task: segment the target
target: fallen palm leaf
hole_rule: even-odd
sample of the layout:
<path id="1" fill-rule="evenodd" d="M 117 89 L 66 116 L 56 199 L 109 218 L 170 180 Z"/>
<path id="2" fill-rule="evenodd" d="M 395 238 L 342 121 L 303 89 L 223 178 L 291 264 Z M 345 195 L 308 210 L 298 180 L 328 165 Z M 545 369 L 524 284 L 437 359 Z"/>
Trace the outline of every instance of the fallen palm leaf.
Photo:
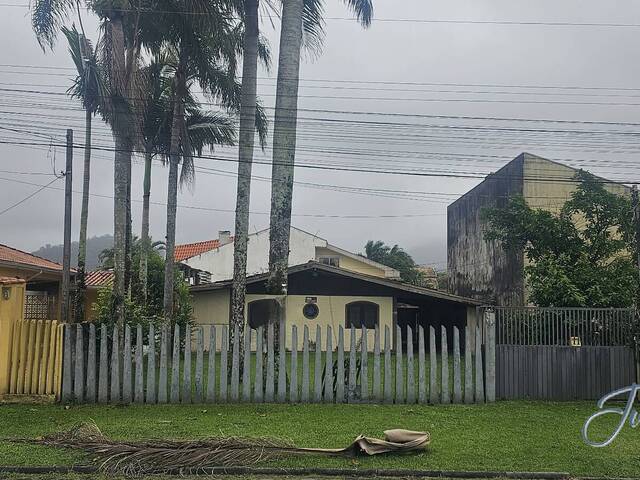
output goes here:
<path id="1" fill-rule="evenodd" d="M 339 449 L 300 448 L 282 440 L 265 438 L 252 439 L 231 437 L 211 438 L 193 441 L 152 440 L 136 441 L 117 441 L 106 438 L 94 423 L 82 423 L 67 431 L 32 440 L 21 440 L 37 444 L 82 450 L 88 453 L 104 472 L 136 475 L 180 470 L 190 472 L 216 467 L 247 466 L 292 455 L 312 454 L 350 457 L 360 454 L 372 455 L 393 452 L 406 452 L 426 449 L 430 442 L 430 437 L 428 433 L 403 430 L 386 430 L 384 440 L 359 436 L 348 447 Z"/>

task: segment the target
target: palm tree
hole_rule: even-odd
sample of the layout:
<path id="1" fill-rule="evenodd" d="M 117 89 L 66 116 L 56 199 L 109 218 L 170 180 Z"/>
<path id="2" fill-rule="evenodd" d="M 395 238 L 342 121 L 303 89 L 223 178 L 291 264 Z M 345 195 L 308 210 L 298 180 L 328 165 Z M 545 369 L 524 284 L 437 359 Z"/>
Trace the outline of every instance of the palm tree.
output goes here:
<path id="1" fill-rule="evenodd" d="M 189 12 L 179 9 L 172 14 L 169 28 L 170 44 L 173 61 L 171 65 L 173 79 L 172 92 L 172 103 L 173 107 L 169 149 L 169 170 L 167 204 L 166 250 L 164 297 L 164 321 L 170 324 L 173 314 L 174 257 L 177 201 L 178 171 L 181 159 L 183 159 L 183 178 L 187 180 L 194 171 L 184 168 L 191 164 L 195 146 L 191 145 L 186 114 L 186 101 L 191 86 L 197 82 L 205 95 L 220 102 L 230 110 L 238 101 L 239 86 L 235 80 L 237 52 L 237 34 L 229 21 L 231 11 L 219 11 L 219 5 L 212 6 L 207 0 L 196 0 Z M 235 138 L 221 138 L 221 143 L 231 144 Z M 190 14 L 193 10 L 204 13 L 203 18 Z M 211 143 L 205 146 L 213 148 L 215 144 Z"/>
<path id="2" fill-rule="evenodd" d="M 95 52 L 91 43 L 84 34 L 79 33 L 73 24 L 71 29 L 62 26 L 62 31 L 68 41 L 70 54 L 78 73 L 72 86 L 67 91 L 72 97 L 80 99 L 85 111 L 85 140 L 82 199 L 76 281 L 75 316 L 76 321 L 83 321 L 86 292 L 85 272 L 86 264 L 87 229 L 89 205 L 92 119 L 98 110 L 104 91 L 101 79 L 100 69 Z"/>
<path id="3" fill-rule="evenodd" d="M 304 0 L 283 0 L 283 4 L 277 84 L 273 142 L 272 181 L 270 229 L 269 276 L 267 284 L 269 293 L 276 295 L 286 294 L 289 245 L 296 139 L 300 54 L 303 38 L 303 26 L 313 20 L 312 37 L 321 42 L 323 34 L 322 22 L 318 21 L 323 11 L 323 0 L 307 0 L 311 5 L 305 9 Z M 373 12 L 372 0 L 343 0 L 355 14 L 360 23 L 366 28 L 370 25 Z"/>
<path id="4" fill-rule="evenodd" d="M 136 116 L 137 78 L 140 53 L 148 30 L 157 36 L 162 28 L 153 16 L 155 12 L 146 2 L 138 2 L 135 6 L 118 0 L 103 0 L 86 3 L 100 19 L 103 37 L 98 47 L 104 71 L 105 94 L 101 99 L 103 103 L 101 110 L 102 116 L 111 126 L 115 143 L 114 170 L 114 281 L 113 289 L 114 313 L 118 325 L 124 323 L 124 300 L 126 288 L 126 263 L 128 239 L 130 234 L 129 200 L 130 171 L 132 151 L 138 138 Z M 35 0 L 32 6 L 32 25 L 37 38 L 43 49 L 54 46 L 58 31 L 74 8 L 80 11 L 80 2 L 64 0 Z"/>

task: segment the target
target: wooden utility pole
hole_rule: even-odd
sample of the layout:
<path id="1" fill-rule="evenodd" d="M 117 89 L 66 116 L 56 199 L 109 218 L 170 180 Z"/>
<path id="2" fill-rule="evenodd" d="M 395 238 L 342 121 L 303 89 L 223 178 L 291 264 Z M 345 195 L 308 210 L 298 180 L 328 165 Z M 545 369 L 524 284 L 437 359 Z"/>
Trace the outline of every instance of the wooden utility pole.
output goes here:
<path id="1" fill-rule="evenodd" d="M 64 175 L 65 177 L 65 201 L 64 224 L 63 263 L 62 294 L 61 317 L 62 322 L 67 323 L 70 321 L 70 273 L 71 251 L 71 227 L 72 205 L 72 179 L 73 157 L 73 129 L 67 129 L 66 138 L 66 166 Z"/>
<path id="2" fill-rule="evenodd" d="M 638 283 L 636 291 L 636 298 L 634 303 L 635 309 L 633 323 L 634 321 L 634 335 L 636 367 L 636 382 L 640 383 L 640 304 L 640 202 L 637 185 L 634 185 L 632 191 L 633 222 L 635 235 L 636 255 Z"/>

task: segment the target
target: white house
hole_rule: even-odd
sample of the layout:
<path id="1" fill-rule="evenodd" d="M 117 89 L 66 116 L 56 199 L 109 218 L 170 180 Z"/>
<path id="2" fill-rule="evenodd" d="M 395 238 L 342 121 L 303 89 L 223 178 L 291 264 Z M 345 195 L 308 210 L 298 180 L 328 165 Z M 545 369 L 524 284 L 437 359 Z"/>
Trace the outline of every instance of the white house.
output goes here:
<path id="1" fill-rule="evenodd" d="M 389 279 L 399 279 L 401 274 L 396 270 L 330 244 L 327 240 L 297 228 L 291 226 L 290 241 L 289 266 L 301 265 L 313 261 L 351 271 Z M 233 278 L 233 261 L 234 249 L 233 238 L 228 231 L 220 231 L 218 239 L 176 246 L 175 253 L 175 259 L 191 269 L 211 273 L 206 276 L 207 281 L 214 282 L 229 280 Z M 269 245 L 269 228 L 249 235 L 247 259 L 247 276 L 268 272 Z"/>

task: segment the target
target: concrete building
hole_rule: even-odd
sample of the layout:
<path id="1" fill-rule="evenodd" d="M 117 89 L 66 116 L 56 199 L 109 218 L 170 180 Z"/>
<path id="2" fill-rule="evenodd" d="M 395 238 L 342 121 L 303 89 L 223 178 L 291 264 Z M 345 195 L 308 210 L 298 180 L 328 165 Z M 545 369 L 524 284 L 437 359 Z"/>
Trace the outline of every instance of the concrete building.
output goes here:
<path id="1" fill-rule="evenodd" d="M 523 252 L 507 252 L 496 242 L 490 242 L 484 239 L 485 227 L 480 219 L 481 211 L 486 208 L 506 206 L 510 197 L 522 196 L 530 207 L 558 212 L 576 189 L 578 184 L 573 181 L 578 170 L 566 165 L 527 153 L 523 153 L 494 173 L 489 175 L 477 186 L 447 207 L 447 240 L 449 291 L 457 295 L 479 299 L 486 303 L 501 305 L 525 305 L 527 300 L 524 270 L 527 261 Z M 604 187 L 613 193 L 624 195 L 630 195 L 630 189 L 625 185 L 609 182 Z"/>

